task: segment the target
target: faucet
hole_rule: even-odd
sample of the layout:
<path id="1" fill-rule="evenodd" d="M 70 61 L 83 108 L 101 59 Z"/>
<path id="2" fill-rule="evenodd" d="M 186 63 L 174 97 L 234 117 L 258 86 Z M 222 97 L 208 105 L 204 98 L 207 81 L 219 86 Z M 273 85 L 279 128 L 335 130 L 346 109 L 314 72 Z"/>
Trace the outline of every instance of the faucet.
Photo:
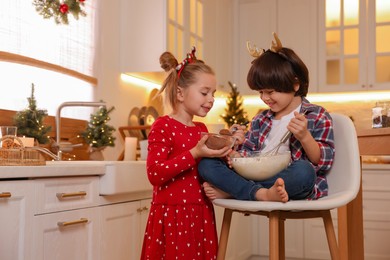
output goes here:
<path id="1" fill-rule="evenodd" d="M 62 152 L 60 142 L 60 138 L 61 120 L 61 116 L 60 116 L 62 108 L 67 107 L 73 106 L 86 107 L 96 107 L 105 106 L 106 102 L 98 102 L 78 101 L 74 101 L 70 102 L 65 102 L 61 104 L 60 105 L 57 109 L 55 121 L 56 127 L 56 143 L 54 146 L 58 148 L 57 156 L 56 160 L 62 160 Z M 76 145 L 72 145 L 72 147 L 80 146 L 82 144 L 74 144 Z"/>
<path id="2" fill-rule="evenodd" d="M 58 161 L 61 159 L 58 157 L 59 156 L 55 154 L 48 149 L 43 147 L 35 146 L 33 147 L 29 147 L 29 149 L 37 150 L 38 151 L 46 154 L 51 157 L 54 161 Z"/>

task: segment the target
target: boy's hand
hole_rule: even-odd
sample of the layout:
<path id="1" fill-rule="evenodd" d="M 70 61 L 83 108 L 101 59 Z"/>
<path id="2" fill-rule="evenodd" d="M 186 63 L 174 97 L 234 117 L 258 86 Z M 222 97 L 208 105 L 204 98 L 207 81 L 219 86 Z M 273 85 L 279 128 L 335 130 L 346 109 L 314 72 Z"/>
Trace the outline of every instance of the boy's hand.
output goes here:
<path id="1" fill-rule="evenodd" d="M 308 135 L 310 135 L 310 133 L 307 128 L 307 121 L 306 116 L 297 112 L 293 112 L 295 117 L 291 119 L 287 127 L 287 128 L 295 137 L 297 139 L 300 141 L 302 141 Z"/>
<path id="2" fill-rule="evenodd" d="M 235 146 L 238 145 L 242 144 L 245 140 L 245 133 L 246 127 L 245 125 L 233 124 L 230 129 L 230 131 L 232 134 L 236 139 Z"/>

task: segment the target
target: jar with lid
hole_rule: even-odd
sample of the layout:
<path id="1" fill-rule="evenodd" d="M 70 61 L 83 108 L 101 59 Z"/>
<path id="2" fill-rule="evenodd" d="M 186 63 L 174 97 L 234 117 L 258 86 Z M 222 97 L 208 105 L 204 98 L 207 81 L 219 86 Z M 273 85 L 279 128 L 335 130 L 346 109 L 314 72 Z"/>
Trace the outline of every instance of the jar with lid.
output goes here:
<path id="1" fill-rule="evenodd" d="M 377 102 L 375 106 L 372 109 L 372 128 L 382 128 L 383 126 L 382 121 L 382 117 L 383 107 Z"/>

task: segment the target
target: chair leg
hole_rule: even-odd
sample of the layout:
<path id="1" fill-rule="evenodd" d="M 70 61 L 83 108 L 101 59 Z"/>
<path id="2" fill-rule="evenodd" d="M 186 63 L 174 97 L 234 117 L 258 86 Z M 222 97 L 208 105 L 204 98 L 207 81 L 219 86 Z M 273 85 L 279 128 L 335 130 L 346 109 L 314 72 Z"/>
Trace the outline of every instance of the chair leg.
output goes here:
<path id="1" fill-rule="evenodd" d="M 283 219 L 279 217 L 279 258 L 280 260 L 284 260 L 285 258 L 285 231 L 284 227 L 285 219 Z"/>
<path id="2" fill-rule="evenodd" d="M 328 243 L 329 248 L 331 255 L 332 260 L 339 260 L 340 258 L 340 254 L 338 246 L 332 220 L 330 211 L 328 210 L 323 212 L 322 216 L 326 232 Z"/>
<path id="3" fill-rule="evenodd" d="M 227 247 L 229 233 L 233 210 L 225 208 L 224 213 L 222 225 L 220 234 L 218 251 L 217 258 L 217 260 L 224 260 L 225 258 Z"/>
<path id="4" fill-rule="evenodd" d="M 269 260 L 280 260 L 279 255 L 279 239 L 280 215 L 279 211 L 271 211 L 269 214 Z"/>

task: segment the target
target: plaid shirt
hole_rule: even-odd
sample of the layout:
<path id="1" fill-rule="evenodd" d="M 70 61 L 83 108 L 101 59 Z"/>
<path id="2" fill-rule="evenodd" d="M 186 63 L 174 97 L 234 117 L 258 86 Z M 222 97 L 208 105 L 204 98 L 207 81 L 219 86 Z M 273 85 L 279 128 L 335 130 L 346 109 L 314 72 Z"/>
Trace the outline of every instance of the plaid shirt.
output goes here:
<path id="1" fill-rule="evenodd" d="M 307 199 L 316 199 L 328 195 L 328 186 L 326 178 L 326 174 L 330 169 L 333 163 L 335 150 L 334 149 L 334 143 L 333 126 L 331 117 L 327 111 L 323 107 L 310 103 L 307 99 L 303 97 L 302 100 L 301 112 L 307 111 L 308 129 L 320 147 L 321 154 L 319 163 L 315 165 L 310 162 L 313 166 L 316 172 L 317 176 L 316 182 L 312 193 Z M 255 116 L 252 120 L 250 129 L 246 134 L 246 141 L 241 145 L 241 149 L 249 150 L 253 151 L 258 150 L 263 150 L 262 146 L 270 131 L 272 126 L 272 118 L 274 117 L 274 113 L 270 110 L 265 110 Z M 292 135 L 290 139 L 290 147 L 292 158 L 292 160 L 309 160 L 299 141 Z"/>

